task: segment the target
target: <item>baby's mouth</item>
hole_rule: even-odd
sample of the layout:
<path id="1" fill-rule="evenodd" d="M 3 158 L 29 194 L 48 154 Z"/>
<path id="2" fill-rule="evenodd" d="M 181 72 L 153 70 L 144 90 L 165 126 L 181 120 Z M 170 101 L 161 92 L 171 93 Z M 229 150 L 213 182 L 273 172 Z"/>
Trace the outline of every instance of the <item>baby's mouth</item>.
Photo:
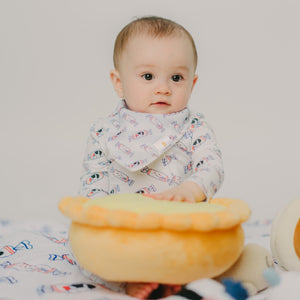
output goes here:
<path id="1" fill-rule="evenodd" d="M 170 104 L 164 101 L 159 101 L 154 103 L 153 104 L 153 105 L 164 106 L 169 106 Z"/>

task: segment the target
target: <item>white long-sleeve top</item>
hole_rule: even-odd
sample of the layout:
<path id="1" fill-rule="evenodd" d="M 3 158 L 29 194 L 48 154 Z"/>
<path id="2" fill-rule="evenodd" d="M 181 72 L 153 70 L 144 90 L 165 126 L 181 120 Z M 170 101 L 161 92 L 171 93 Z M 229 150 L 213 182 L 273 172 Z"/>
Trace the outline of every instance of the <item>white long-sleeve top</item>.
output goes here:
<path id="1" fill-rule="evenodd" d="M 178 185 L 184 181 L 193 181 L 199 185 L 209 200 L 222 185 L 224 175 L 221 154 L 213 130 L 206 122 L 203 115 L 199 113 L 191 113 L 188 107 L 179 112 L 170 114 L 150 114 L 131 111 L 127 108 L 124 100 L 122 100 L 115 111 L 109 117 L 98 119 L 91 127 L 84 160 L 80 186 L 80 195 L 88 197 L 99 197 L 113 193 L 149 193 L 160 192 Z"/>

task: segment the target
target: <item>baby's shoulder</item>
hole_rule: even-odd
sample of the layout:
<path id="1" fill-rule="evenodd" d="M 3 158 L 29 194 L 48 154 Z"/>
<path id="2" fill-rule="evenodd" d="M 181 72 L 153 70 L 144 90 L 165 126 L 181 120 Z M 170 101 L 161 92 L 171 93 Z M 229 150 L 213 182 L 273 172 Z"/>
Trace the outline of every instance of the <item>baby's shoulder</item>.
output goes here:
<path id="1" fill-rule="evenodd" d="M 205 117 L 203 113 L 191 110 L 190 111 L 190 117 L 199 116 L 197 117 L 204 118 Z"/>
<path id="2" fill-rule="evenodd" d="M 206 126 L 210 127 L 209 126 L 205 118 L 204 114 L 197 112 L 191 112 L 189 120 L 190 124 L 193 127 Z"/>
<path id="3" fill-rule="evenodd" d="M 94 136 L 98 137 L 98 138 L 102 136 L 104 132 L 104 129 L 106 121 L 107 118 L 101 117 L 99 117 L 92 122 L 90 126 L 90 132 L 92 136 Z"/>

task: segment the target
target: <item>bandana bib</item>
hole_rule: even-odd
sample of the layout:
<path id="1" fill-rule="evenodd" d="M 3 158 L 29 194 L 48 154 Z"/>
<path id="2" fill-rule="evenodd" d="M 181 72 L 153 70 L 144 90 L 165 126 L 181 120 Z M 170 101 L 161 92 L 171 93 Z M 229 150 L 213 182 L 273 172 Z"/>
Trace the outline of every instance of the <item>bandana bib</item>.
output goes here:
<path id="1" fill-rule="evenodd" d="M 188 107 L 178 112 L 170 114 L 153 114 L 136 112 L 128 109 L 124 100 L 122 100 L 113 114 L 109 116 L 105 124 L 104 133 L 107 145 L 112 159 L 127 169 L 132 171 L 136 171 L 140 170 L 152 162 L 177 143 L 181 138 L 189 125 L 188 118 L 190 113 Z"/>

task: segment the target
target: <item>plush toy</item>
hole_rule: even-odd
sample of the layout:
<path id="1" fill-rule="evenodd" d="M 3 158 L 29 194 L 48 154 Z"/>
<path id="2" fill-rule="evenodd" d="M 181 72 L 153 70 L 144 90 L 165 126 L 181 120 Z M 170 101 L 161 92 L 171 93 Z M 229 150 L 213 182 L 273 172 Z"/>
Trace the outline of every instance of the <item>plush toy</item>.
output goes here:
<path id="1" fill-rule="evenodd" d="M 279 266 L 286 270 L 295 271 L 300 271 L 300 198 L 297 198 L 284 207 L 275 217 L 272 224 L 271 233 L 271 251 L 275 259 Z"/>
<path id="2" fill-rule="evenodd" d="M 67 197 L 61 200 L 59 207 L 63 214 L 70 218 L 72 222 L 69 233 L 70 245 L 79 264 L 85 269 L 109 281 L 142 282 L 155 282 L 165 284 L 185 284 L 200 278 L 212 278 L 221 274 L 231 267 L 239 257 L 243 249 L 244 235 L 241 223 L 247 220 L 250 215 L 250 210 L 247 204 L 240 200 L 227 199 L 213 199 L 207 203 L 193 203 L 156 200 L 137 194 L 117 194 L 95 199 L 91 199 L 80 197 Z"/>
<path id="3" fill-rule="evenodd" d="M 216 278 L 217 280 L 222 281 L 227 278 L 230 278 L 241 282 L 243 286 L 247 289 L 249 295 L 254 295 L 261 291 L 265 289 L 269 286 L 263 275 L 265 271 L 270 268 L 274 267 L 273 259 L 271 254 L 268 250 L 261 246 L 256 244 L 248 244 L 244 246 L 242 254 L 232 267 Z"/>
<path id="4" fill-rule="evenodd" d="M 246 289 L 242 286 L 240 282 L 233 281 L 235 280 L 226 279 L 223 284 L 220 283 L 215 280 L 206 278 L 194 281 L 182 288 L 180 292 L 175 295 L 164 298 L 167 300 L 178 300 L 183 299 L 198 300 L 202 299 L 205 300 L 243 300 L 248 299 L 248 294 Z"/>

